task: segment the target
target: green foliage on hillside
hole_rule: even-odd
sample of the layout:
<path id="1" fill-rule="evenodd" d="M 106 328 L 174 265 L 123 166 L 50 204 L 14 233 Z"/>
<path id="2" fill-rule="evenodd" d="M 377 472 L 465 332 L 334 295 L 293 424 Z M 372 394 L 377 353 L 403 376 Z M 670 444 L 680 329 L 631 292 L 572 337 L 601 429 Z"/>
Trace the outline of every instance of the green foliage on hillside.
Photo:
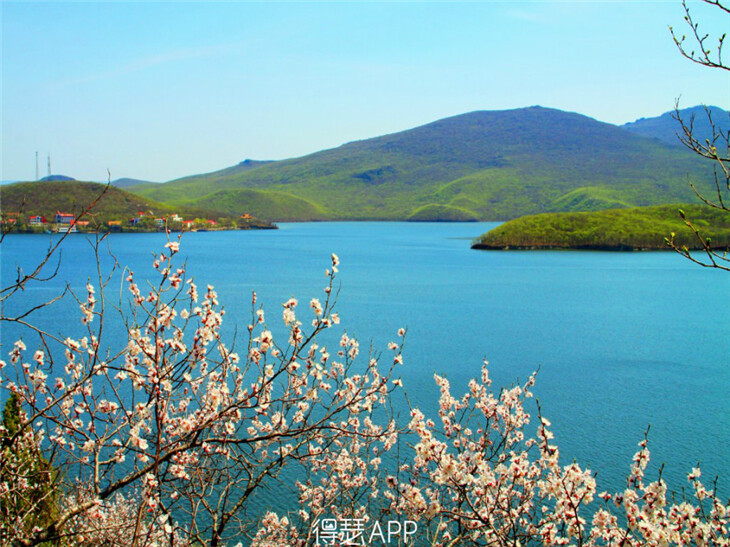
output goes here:
<path id="1" fill-rule="evenodd" d="M 320 220 L 330 217 L 321 206 L 306 200 L 284 192 L 272 191 L 266 191 L 244 188 L 217 191 L 197 200 L 186 202 L 193 206 L 208 208 L 214 208 L 225 213 L 235 215 L 242 211 L 262 219 L 275 219 L 279 221 L 306 220 Z"/>
<path id="2" fill-rule="evenodd" d="M 162 184 L 132 187 L 140 195 L 173 205 L 204 203 L 218 207 L 219 191 L 246 188 L 267 192 L 280 192 L 306 200 L 310 206 L 330 219 L 407 219 L 423 206 L 436 205 L 461 208 L 483 220 L 503 220 L 534 213 L 587 208 L 654 205 L 691 200 L 694 196 L 686 181 L 688 176 L 699 184 L 712 180 L 711 168 L 689 152 L 574 113 L 536 107 L 506 111 L 476 112 L 448 118 L 403 132 L 355 142 L 299 158 L 269 163 L 250 162 L 212 173 L 190 177 Z M 271 196 L 270 209 L 256 210 L 260 216 L 280 221 L 277 196 Z M 286 219 L 310 219 L 314 211 L 305 207 Z M 255 198 L 264 203 L 261 194 L 239 195 L 241 207 L 248 205 L 244 198 Z"/>
<path id="3" fill-rule="evenodd" d="M 238 212 L 232 209 L 227 212 L 222 212 L 211 207 L 166 205 L 111 186 L 105 190 L 106 185 L 92 182 L 70 181 L 38 181 L 11 184 L 0 187 L 0 202 L 4 217 L 11 217 L 20 212 L 20 222 L 26 222 L 30 216 L 43 215 L 51 223 L 57 211 L 78 215 L 98 198 L 102 196 L 85 218 L 93 225 L 102 225 L 108 221 L 121 221 L 126 227 L 130 219 L 142 212 L 148 217 L 139 229 L 154 229 L 154 216 L 161 217 L 176 213 L 187 219 L 205 218 L 225 223 L 231 223 L 246 211 Z M 269 223 L 254 219 L 246 223 L 247 227 L 269 226 Z"/>
<path id="4" fill-rule="evenodd" d="M 0 468 L 0 480 L 4 485 L 14 483 L 8 469 L 20 470 L 26 478 L 29 488 L 22 494 L 10 497 L 6 496 L 0 499 L 0 511 L 3 521 L 11 521 L 13 516 L 28 514 L 32 508 L 31 516 L 20 525 L 29 533 L 35 526 L 48 526 L 56 518 L 59 493 L 56 482 L 59 474 L 42 454 L 36 443 L 29 440 L 28 435 L 33 436 L 33 429 L 18 442 L 10 442 L 19 432 L 21 425 L 21 397 L 15 392 L 9 394 L 2 413 L 2 427 L 0 431 L 0 454 L 5 465 Z"/>
<path id="5" fill-rule="evenodd" d="M 126 178 L 121 178 L 111 181 L 111 185 L 120 188 L 126 189 L 133 186 L 148 185 L 157 183 L 149 181 L 125 177 Z"/>
<path id="6" fill-rule="evenodd" d="M 624 208 L 631 207 L 631 204 L 617 196 L 617 191 L 604 187 L 583 187 L 572 191 L 560 197 L 552 202 L 551 211 L 557 212 L 566 211 L 598 211 L 616 208 Z"/>
<path id="7" fill-rule="evenodd" d="M 42 215 L 50 218 L 58 211 L 74 214 L 78 214 L 98 197 L 103 192 L 105 185 L 92 182 L 66 181 L 37 181 L 3 186 L 0 190 L 0 198 L 4 212 L 21 212 L 27 215 Z M 94 214 L 107 220 L 117 220 L 128 219 L 136 215 L 139 211 L 148 212 L 172 212 L 171 207 L 124 191 L 112 186 L 107 191 L 94 208 Z"/>
<path id="8" fill-rule="evenodd" d="M 408 218 L 409 221 L 477 221 L 478 219 L 475 213 L 465 208 L 448 205 L 442 205 L 430 204 L 417 209 Z"/>
<path id="9" fill-rule="evenodd" d="M 720 248 L 730 247 L 730 218 L 722 212 L 705 206 L 677 204 L 671 205 L 576 213 L 550 213 L 527 216 L 509 221 L 484 234 L 474 242 L 473 248 L 488 249 L 610 249 L 618 250 L 669 249 L 664 239 L 674 232 L 676 245 L 693 249 L 701 248 L 696 237 L 680 217 L 679 210 L 683 210 L 712 240 L 713 246 Z"/>

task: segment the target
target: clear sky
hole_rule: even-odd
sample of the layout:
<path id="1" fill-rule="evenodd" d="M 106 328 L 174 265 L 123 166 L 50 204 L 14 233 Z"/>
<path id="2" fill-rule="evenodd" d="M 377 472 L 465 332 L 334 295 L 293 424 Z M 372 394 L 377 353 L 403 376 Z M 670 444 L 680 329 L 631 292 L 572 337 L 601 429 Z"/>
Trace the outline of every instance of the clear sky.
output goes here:
<path id="1" fill-rule="evenodd" d="M 681 2 L 676 0 L 657 2 L 536 1 L 532 2 L 265 2 L 2 2 L 2 180 L 29 180 L 35 178 L 35 152 L 39 151 L 41 176 L 46 175 L 46 155 L 51 154 L 53 172 L 87 180 L 105 180 L 108 168 L 113 178 L 129 177 L 158 181 L 224 168 L 246 159 L 280 159 L 299 156 L 348 142 L 403 130 L 449 116 L 475 110 L 497 110 L 539 105 L 578 112 L 605 122 L 620 124 L 669 111 L 680 96 L 682 105 L 711 104 L 730 109 L 730 80 L 726 74 L 692 64 L 678 55 L 667 26 L 684 30 Z M 726 21 L 706 6 L 689 3 L 707 32 L 724 32 Z"/>

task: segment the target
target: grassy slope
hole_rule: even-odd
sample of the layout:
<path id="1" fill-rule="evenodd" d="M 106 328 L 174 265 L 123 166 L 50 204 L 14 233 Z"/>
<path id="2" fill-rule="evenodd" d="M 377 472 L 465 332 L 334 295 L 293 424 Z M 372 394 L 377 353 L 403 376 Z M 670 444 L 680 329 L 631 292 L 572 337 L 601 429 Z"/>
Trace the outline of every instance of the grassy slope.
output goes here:
<path id="1" fill-rule="evenodd" d="M 3 211 L 17 212 L 21 211 L 28 215 L 40 214 L 50 218 L 58 211 L 76 214 L 91 203 L 103 192 L 105 185 L 92 182 L 67 181 L 49 182 L 40 181 L 36 182 L 19 183 L 2 187 L 0 195 Z M 110 219 L 127 219 L 142 211 L 166 212 L 171 211 L 169 206 L 129 193 L 112 186 L 107 191 L 96 206 L 94 210 L 97 215 Z"/>
<path id="2" fill-rule="evenodd" d="M 0 202 L 3 212 L 20 212 L 27 216 L 40 214 L 51 220 L 57 211 L 76 214 L 93 202 L 103 192 L 106 185 L 92 182 L 69 181 L 49 182 L 38 181 L 5 185 L 0 188 Z M 161 215 L 172 213 L 178 213 L 188 218 L 208 218 L 215 219 L 227 215 L 211 208 L 197 207 L 180 207 L 163 204 L 111 186 L 107 190 L 93 209 L 93 216 L 102 221 L 111 220 L 127 220 L 142 211 L 148 214 Z"/>
<path id="3" fill-rule="evenodd" d="M 284 192 L 274 191 L 267 191 L 245 188 L 234 188 L 215 192 L 198 199 L 188 200 L 178 202 L 184 205 L 212 208 L 231 214 L 235 214 L 240 211 L 244 211 L 256 217 L 280 221 L 308 220 L 322 220 L 331 216 L 319 205 Z"/>
<path id="4" fill-rule="evenodd" d="M 450 205 L 441 205 L 429 204 L 419 208 L 407 218 L 410 221 L 454 221 L 465 222 L 478 220 L 477 216 L 470 210 L 462 207 Z"/>
<path id="5" fill-rule="evenodd" d="M 130 187 L 143 185 L 158 184 L 153 182 L 130 178 L 122 178 L 111 181 L 111 185 L 118 188 L 127 189 Z"/>
<path id="6" fill-rule="evenodd" d="M 651 205 L 690 200 L 693 195 L 687 183 L 688 172 L 694 180 L 710 180 L 710 167 L 690 153 L 577 114 L 537 107 L 495 112 L 475 112 L 449 118 L 403 132 L 351 143 L 304 157 L 272 163 L 241 165 L 205 175 L 189 177 L 160 185 L 132 188 L 141 195 L 172 204 L 184 204 L 200 198 L 219 209 L 245 205 L 245 196 L 215 193 L 227 190 L 244 188 L 280 192 L 303 199 L 329 219 L 406 219 L 423 211 L 453 213 L 455 208 L 472 217 L 487 220 L 502 220 L 547 211 L 594 209 L 616 206 Z M 260 215 L 277 220 L 276 208 L 260 211 Z M 312 211 L 305 209 L 304 219 Z"/>
<path id="7" fill-rule="evenodd" d="M 676 232 L 675 243 L 690 248 L 698 248 L 696 238 L 680 217 L 678 211 L 680 207 L 705 237 L 712 237 L 713 244 L 722 247 L 730 247 L 730 215 L 705 206 L 691 205 L 666 205 L 659 206 L 577 213 L 551 213 L 527 216 L 509 221 L 481 236 L 475 243 L 476 248 L 516 249 L 525 248 L 595 248 L 618 249 L 667 249 L 664 238 Z"/>

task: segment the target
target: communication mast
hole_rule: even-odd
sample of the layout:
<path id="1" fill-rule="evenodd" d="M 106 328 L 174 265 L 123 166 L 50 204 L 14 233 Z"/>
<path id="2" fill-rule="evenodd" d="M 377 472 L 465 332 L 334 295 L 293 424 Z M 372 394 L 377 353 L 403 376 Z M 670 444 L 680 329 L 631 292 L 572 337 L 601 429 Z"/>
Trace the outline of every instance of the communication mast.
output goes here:
<path id="1" fill-rule="evenodd" d="M 49 153 L 48 155 L 48 175 L 50 178 L 51 174 L 51 158 Z"/>
<path id="2" fill-rule="evenodd" d="M 39 179 L 39 172 L 38 155 L 38 151 L 36 151 L 35 154 L 35 180 L 38 181 Z"/>

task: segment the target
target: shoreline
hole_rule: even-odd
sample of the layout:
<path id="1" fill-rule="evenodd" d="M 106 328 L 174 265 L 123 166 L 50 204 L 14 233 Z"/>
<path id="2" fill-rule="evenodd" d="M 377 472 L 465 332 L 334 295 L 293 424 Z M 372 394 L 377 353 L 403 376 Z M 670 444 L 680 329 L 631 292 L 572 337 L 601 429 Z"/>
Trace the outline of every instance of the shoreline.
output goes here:
<path id="1" fill-rule="evenodd" d="M 238 231 L 271 230 L 275 230 L 279 229 L 277 225 L 273 223 L 269 226 L 228 227 L 224 228 L 213 228 L 189 230 L 172 229 L 167 231 L 163 229 L 152 229 L 148 230 L 142 229 L 119 229 L 111 230 L 107 229 L 91 230 L 78 230 L 71 232 L 63 232 L 56 230 L 34 230 L 30 229 L 18 230 L 9 230 L 4 234 L 9 235 L 78 235 L 105 234 L 126 234 L 161 233 L 186 233 L 209 232 Z"/>
<path id="2" fill-rule="evenodd" d="M 666 251 L 673 251 L 672 247 L 655 247 L 624 245 L 602 245 L 598 244 L 594 245 L 590 244 L 573 246 L 547 245 L 534 246 L 522 245 L 491 245 L 479 243 L 471 245 L 471 249 L 475 250 L 498 251 L 538 251 L 543 250 L 558 251 L 590 251 L 613 252 L 643 252 Z M 689 250 L 701 250 L 699 247 L 695 249 L 690 248 Z"/>

